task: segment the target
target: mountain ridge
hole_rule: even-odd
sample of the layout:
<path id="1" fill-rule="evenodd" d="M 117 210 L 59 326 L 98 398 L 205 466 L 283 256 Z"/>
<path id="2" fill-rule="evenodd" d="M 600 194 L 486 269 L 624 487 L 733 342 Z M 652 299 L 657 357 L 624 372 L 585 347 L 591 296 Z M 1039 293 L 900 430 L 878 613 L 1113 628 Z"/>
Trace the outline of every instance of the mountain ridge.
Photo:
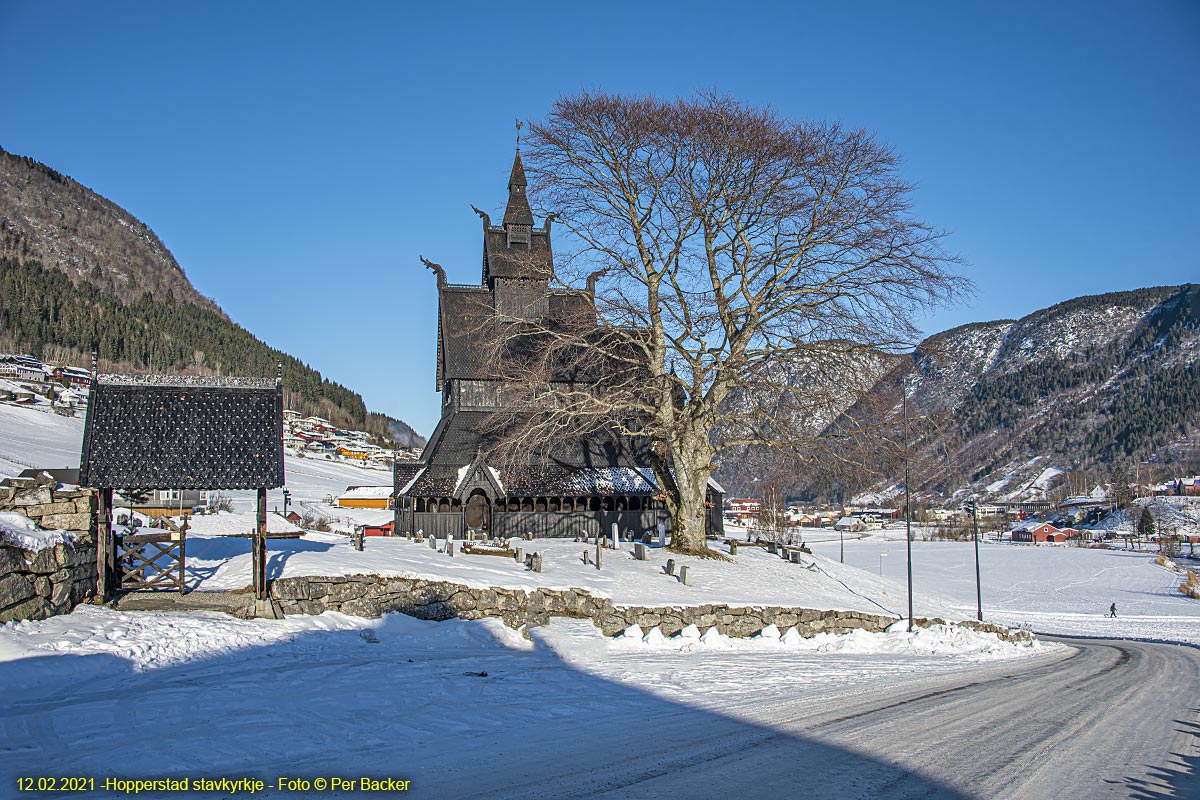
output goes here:
<path id="1" fill-rule="evenodd" d="M 171 371 L 198 374 L 244 374 L 273 375 L 277 364 L 283 364 L 285 403 L 303 413 L 321 416 L 342 427 L 356 427 L 405 447 L 423 446 L 424 440 L 403 421 L 368 411 L 360 394 L 326 378 L 297 358 L 269 346 L 229 318 L 216 302 L 195 290 L 185 272 L 152 229 L 111 200 L 35 159 L 0 150 L 0 348 L 31 352 L 52 360 L 86 363 L 92 350 L 98 350 L 102 369 L 134 372 Z"/>
<path id="2" fill-rule="evenodd" d="M 1196 364 L 1200 351 L 1200 284 L 1181 284 L 1075 297 L 1012 320 L 971 322 L 931 335 L 884 370 L 860 399 L 849 406 L 828 430 L 896 430 L 902 425 L 900 391 L 906 386 L 912 435 L 913 489 L 930 502 L 945 502 L 966 491 L 997 500 L 1006 489 L 987 490 L 1003 476 L 1005 487 L 1029 483 L 1028 497 L 1046 497 L 1078 476 L 1078 483 L 1101 482 L 1119 465 L 1128 473 L 1200 469 L 1200 380 Z M 792 478 L 782 478 L 783 490 L 796 496 L 849 499 L 861 494 L 895 494 L 903 484 L 899 454 L 874 450 L 867 446 L 861 460 L 876 459 L 878 470 L 835 474 L 818 464 L 804 464 Z M 1064 477 L 1034 488 L 1038 475 L 1051 467 Z M 752 489 L 736 475 L 722 477 L 739 492 Z"/>

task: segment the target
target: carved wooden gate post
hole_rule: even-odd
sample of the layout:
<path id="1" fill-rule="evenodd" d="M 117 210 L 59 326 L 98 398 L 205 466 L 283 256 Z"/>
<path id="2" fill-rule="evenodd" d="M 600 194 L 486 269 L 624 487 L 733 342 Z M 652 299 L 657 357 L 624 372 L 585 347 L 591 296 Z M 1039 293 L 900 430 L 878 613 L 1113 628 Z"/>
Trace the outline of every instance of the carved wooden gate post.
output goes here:
<path id="1" fill-rule="evenodd" d="M 113 490 L 109 488 L 99 489 L 96 516 L 96 549 L 97 580 L 96 593 L 102 602 L 109 600 L 113 591 L 112 580 L 112 571 L 114 563 L 114 542 L 112 534 L 112 504 Z"/>
<path id="2" fill-rule="evenodd" d="M 258 599 L 267 599 L 266 564 L 267 496 L 267 488 L 258 488 L 257 493 L 256 526 L 252 541 L 252 554 L 253 588 Z"/>

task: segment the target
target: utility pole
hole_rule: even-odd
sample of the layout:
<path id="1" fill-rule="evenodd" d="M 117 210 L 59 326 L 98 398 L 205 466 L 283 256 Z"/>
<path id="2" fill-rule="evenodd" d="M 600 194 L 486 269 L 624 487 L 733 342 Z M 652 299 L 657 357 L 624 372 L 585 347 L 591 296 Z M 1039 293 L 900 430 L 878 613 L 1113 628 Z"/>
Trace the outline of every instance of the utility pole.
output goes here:
<path id="1" fill-rule="evenodd" d="M 973 497 L 970 502 L 972 515 L 974 536 L 975 565 L 977 589 L 977 621 L 983 621 L 981 598 L 981 583 L 979 553 L 979 536 L 977 514 L 977 500 Z"/>
<path id="2" fill-rule="evenodd" d="M 908 616 L 908 632 L 912 632 L 913 627 L 912 559 L 910 472 L 909 467 L 908 427 L 907 408 L 907 380 L 902 386 L 903 441 L 905 474 L 905 509 L 906 531 L 907 571 Z"/>

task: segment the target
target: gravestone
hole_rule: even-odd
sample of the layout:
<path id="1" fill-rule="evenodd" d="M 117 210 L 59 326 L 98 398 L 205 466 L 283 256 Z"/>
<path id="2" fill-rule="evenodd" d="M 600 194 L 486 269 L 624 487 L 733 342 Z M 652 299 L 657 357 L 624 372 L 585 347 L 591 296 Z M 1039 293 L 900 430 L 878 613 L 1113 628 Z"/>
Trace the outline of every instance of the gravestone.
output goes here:
<path id="1" fill-rule="evenodd" d="M 729 547 L 729 551 L 730 555 L 737 555 L 737 550 L 738 546 L 736 541 L 730 541 Z"/>
<path id="2" fill-rule="evenodd" d="M 619 544 L 619 528 L 618 523 L 613 522 L 611 528 L 611 547 L 614 549 L 618 548 Z"/>
<path id="3" fill-rule="evenodd" d="M 679 581 L 685 585 L 690 585 L 690 580 L 691 578 L 689 566 L 684 565 L 680 567 Z"/>
<path id="4" fill-rule="evenodd" d="M 449 540 L 446 545 L 445 552 L 450 557 L 454 557 L 454 542 L 451 540 Z"/>
<path id="5" fill-rule="evenodd" d="M 517 547 L 515 551 L 515 560 L 519 563 L 523 563 L 524 561 L 523 547 Z"/>
<path id="6" fill-rule="evenodd" d="M 542 556 L 539 552 L 535 552 L 531 558 L 531 568 L 533 572 L 540 573 L 542 572 Z"/>
<path id="7" fill-rule="evenodd" d="M 431 536 L 429 540 L 430 548 L 436 551 L 437 547 L 437 541 L 436 536 Z"/>
<path id="8" fill-rule="evenodd" d="M 643 534 L 641 541 L 644 545 L 649 546 L 651 543 L 651 536 L 648 531 Z"/>
<path id="9" fill-rule="evenodd" d="M 801 563 L 801 551 L 798 549 L 793 549 L 790 553 L 790 562 L 798 564 Z"/>
<path id="10" fill-rule="evenodd" d="M 643 561 L 647 560 L 647 547 L 645 542 L 637 542 L 634 546 L 634 559 Z"/>
<path id="11" fill-rule="evenodd" d="M 595 562 L 598 570 L 602 568 L 602 555 L 603 549 L 601 543 L 598 541 L 596 545 L 596 557 Z"/>
<path id="12" fill-rule="evenodd" d="M 666 566 L 666 572 L 668 575 L 675 576 L 675 571 L 676 563 L 674 559 L 668 559 Z"/>
<path id="13" fill-rule="evenodd" d="M 583 552 L 583 561 L 584 565 L 590 565 L 591 561 L 590 558 L 590 552 L 586 548 Z"/>
<path id="14" fill-rule="evenodd" d="M 660 547 L 665 547 L 666 545 L 665 523 L 660 522 L 657 527 L 658 533 L 658 541 Z"/>
<path id="15" fill-rule="evenodd" d="M 767 550 L 769 554 L 778 554 L 778 544 L 775 542 L 768 542 L 767 546 Z"/>

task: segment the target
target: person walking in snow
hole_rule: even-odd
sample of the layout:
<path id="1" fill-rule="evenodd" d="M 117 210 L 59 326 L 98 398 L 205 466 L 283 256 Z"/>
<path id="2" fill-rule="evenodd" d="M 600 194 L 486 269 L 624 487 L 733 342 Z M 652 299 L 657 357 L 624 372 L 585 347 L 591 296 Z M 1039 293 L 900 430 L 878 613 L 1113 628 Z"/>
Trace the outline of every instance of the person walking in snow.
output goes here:
<path id="1" fill-rule="evenodd" d="M 1117 614 L 1115 602 L 1110 605 L 1110 608 L 1108 616 L 1111 618 L 1116 618 Z"/>

